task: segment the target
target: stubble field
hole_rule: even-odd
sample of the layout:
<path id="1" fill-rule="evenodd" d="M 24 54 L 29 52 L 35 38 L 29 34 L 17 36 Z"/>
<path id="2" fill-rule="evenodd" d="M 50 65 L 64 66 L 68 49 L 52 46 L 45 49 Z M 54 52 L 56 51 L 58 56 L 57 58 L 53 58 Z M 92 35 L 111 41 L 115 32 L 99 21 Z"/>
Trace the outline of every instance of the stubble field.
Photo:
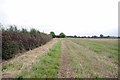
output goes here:
<path id="1" fill-rule="evenodd" d="M 33 63 L 29 66 L 31 67 L 27 69 L 27 66 L 25 69 L 23 64 L 27 64 L 27 62 L 25 62 L 21 63 L 20 67 L 19 68 L 14 67 L 19 63 L 18 60 L 17 59 L 17 58 L 7 62 L 8 63 L 3 64 L 2 69 L 3 72 L 5 76 L 5 74 L 9 74 L 8 77 L 25 78 L 117 78 L 118 76 L 118 39 L 104 39 L 78 38 L 62 38 L 64 39 L 59 38 L 61 39 L 56 39 L 53 47 L 48 50 L 45 55 L 39 56 L 38 54 L 32 55 L 35 56 L 35 55 L 38 56 L 34 59 L 32 60 L 36 63 Z M 21 73 L 17 74 L 12 74 L 12 76 L 10 76 L 13 71 L 17 70 Z M 28 54 L 29 55 L 34 54 L 34 50 L 33 49 L 32 53 Z M 31 59 L 26 55 L 26 61 L 28 60 L 27 59 Z M 15 64 L 15 62 L 17 62 L 18 63 Z M 23 60 L 25 59 L 23 58 L 22 58 Z M 16 66 L 18 67 L 20 65 Z"/>

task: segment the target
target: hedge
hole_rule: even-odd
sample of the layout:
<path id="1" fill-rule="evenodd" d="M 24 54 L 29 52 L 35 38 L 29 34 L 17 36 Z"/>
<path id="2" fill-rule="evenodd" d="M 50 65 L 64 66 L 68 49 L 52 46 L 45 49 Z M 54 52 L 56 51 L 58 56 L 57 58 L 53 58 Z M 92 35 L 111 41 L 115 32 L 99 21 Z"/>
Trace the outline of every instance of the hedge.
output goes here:
<path id="1" fill-rule="evenodd" d="M 2 59 L 5 60 L 12 58 L 17 54 L 19 53 L 23 53 L 25 51 L 31 50 L 35 48 L 44 44 L 52 39 L 52 36 L 48 34 L 42 33 L 37 30 L 33 29 L 30 29 L 32 30 L 28 32 L 26 29 L 19 30 L 18 31 L 16 27 L 11 26 L 10 28 L 5 30 L 3 28 L 2 31 Z"/>

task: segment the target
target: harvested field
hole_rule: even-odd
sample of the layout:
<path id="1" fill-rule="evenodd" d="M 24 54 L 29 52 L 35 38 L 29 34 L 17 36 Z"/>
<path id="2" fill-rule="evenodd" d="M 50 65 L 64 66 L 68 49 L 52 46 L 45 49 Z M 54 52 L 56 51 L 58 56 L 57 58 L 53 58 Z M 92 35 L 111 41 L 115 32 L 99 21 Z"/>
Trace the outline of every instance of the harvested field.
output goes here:
<path id="1" fill-rule="evenodd" d="M 69 62 L 70 66 L 67 66 L 68 70 L 69 68 L 71 69 L 72 67 L 72 77 L 83 78 L 101 78 L 105 77 L 109 78 L 109 77 L 113 78 L 117 77 L 118 73 L 118 40 L 116 39 L 62 39 L 63 43 L 64 41 L 63 47 L 66 46 L 66 48 L 62 50 L 64 50 L 64 52 L 68 52 L 68 53 L 70 57 L 70 62 L 68 61 L 66 62 Z M 63 71 L 64 74 L 67 69 Z M 61 64 L 62 67 L 64 65 L 65 66 L 64 62 L 62 66 Z M 63 59 L 66 60 L 66 58 Z M 67 63 L 66 65 L 68 65 Z"/>
<path id="2" fill-rule="evenodd" d="M 59 39 L 54 39 L 50 42 L 45 45 L 44 45 L 33 50 L 29 51 L 25 54 L 10 60 L 11 61 L 4 62 L 3 66 L 2 67 L 3 73 L 3 77 L 7 77 L 26 78 L 69 78 L 117 78 L 118 76 L 118 39 L 100 39 L 82 38 L 61 38 Z"/>

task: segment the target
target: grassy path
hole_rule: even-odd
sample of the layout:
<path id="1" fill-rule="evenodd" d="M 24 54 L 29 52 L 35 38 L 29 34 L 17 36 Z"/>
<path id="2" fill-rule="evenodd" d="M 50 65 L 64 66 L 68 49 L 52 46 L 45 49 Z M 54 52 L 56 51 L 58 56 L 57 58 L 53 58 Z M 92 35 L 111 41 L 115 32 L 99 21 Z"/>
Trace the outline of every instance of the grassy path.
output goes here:
<path id="1" fill-rule="evenodd" d="M 38 63 L 33 65 L 31 69 L 22 71 L 22 73 L 16 77 L 19 78 L 55 78 L 59 75 L 57 75 L 59 70 L 60 65 L 60 61 L 61 47 L 61 42 L 57 42 L 52 49 L 51 48 L 47 54 L 43 56 L 38 58 Z"/>
<path id="2" fill-rule="evenodd" d="M 2 63 L 2 76 L 3 78 L 12 77 L 12 78 L 16 77 L 16 75 L 20 74 L 22 71 L 31 69 L 32 65 L 36 64 L 38 62 L 37 58 L 38 58 L 46 54 L 54 45 L 58 40 L 56 39 L 54 39 L 52 40 L 46 44 L 44 45 L 34 49 L 30 51 L 26 52 L 23 54 L 8 61 Z"/>

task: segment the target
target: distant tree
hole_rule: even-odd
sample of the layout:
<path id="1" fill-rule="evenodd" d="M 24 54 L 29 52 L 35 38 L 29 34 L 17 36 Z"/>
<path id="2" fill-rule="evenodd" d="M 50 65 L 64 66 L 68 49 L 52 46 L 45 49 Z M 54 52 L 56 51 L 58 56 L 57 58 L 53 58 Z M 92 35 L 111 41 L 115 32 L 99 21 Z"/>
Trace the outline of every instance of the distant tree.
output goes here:
<path id="1" fill-rule="evenodd" d="M 74 34 L 74 38 L 77 38 L 76 34 L 75 36 Z"/>
<path id="2" fill-rule="evenodd" d="M 75 36 L 65 36 L 68 38 L 73 38 Z"/>
<path id="3" fill-rule="evenodd" d="M 86 38 L 86 36 L 82 36 L 81 38 Z"/>
<path id="4" fill-rule="evenodd" d="M 60 38 L 60 35 L 57 35 L 54 37 L 59 38 Z"/>
<path id="5" fill-rule="evenodd" d="M 108 38 L 110 38 L 109 34 L 107 37 Z"/>
<path id="6" fill-rule="evenodd" d="M 86 38 L 86 36 L 82 36 L 85 38 Z"/>
<path id="7" fill-rule="evenodd" d="M 90 36 L 87 37 L 90 38 Z"/>
<path id="8" fill-rule="evenodd" d="M 67 36 L 62 32 L 59 34 L 60 38 L 65 38 Z"/>
<path id="9" fill-rule="evenodd" d="M 103 34 L 100 34 L 100 38 L 103 38 Z"/>
<path id="10" fill-rule="evenodd" d="M 91 37 L 93 38 L 99 38 L 95 35 L 93 36 Z"/>
<path id="11" fill-rule="evenodd" d="M 52 30 L 50 33 L 50 36 L 51 34 L 54 39 L 56 35 L 55 34 Z"/>

